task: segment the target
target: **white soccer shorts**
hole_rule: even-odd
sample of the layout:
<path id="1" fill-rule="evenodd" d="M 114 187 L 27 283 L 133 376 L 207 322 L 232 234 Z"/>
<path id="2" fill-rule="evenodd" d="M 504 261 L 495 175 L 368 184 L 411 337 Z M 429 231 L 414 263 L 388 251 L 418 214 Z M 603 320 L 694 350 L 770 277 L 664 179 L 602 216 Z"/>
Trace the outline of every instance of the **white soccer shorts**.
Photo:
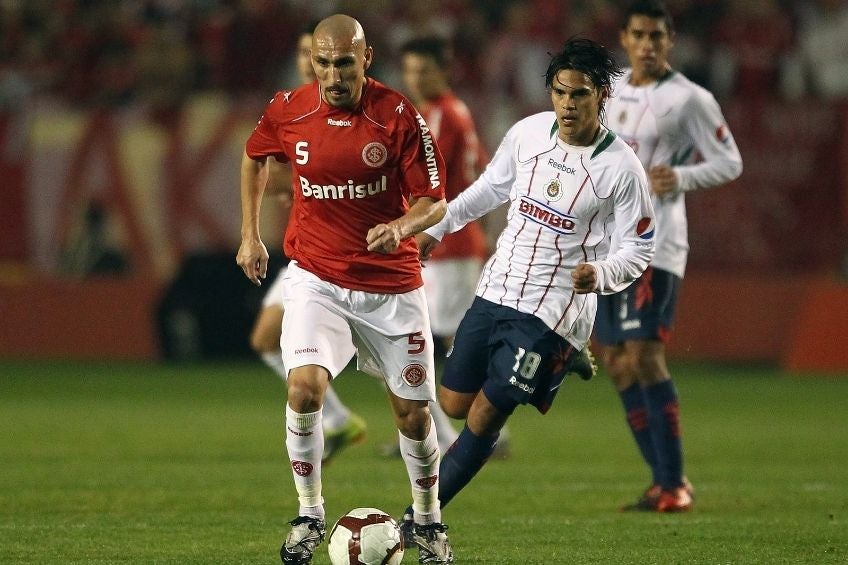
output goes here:
<path id="1" fill-rule="evenodd" d="M 426 262 L 422 273 L 429 311 L 432 331 L 437 336 L 453 336 L 466 312 L 473 301 L 482 268 L 482 262 L 476 258 L 433 260 Z"/>
<path id="2" fill-rule="evenodd" d="M 262 302 L 262 308 L 264 309 L 273 306 L 277 306 L 283 309 L 283 285 L 282 281 L 285 276 L 288 266 L 285 266 L 280 269 L 273 282 L 264 295 Z"/>
<path id="3" fill-rule="evenodd" d="M 357 353 L 357 365 L 360 370 L 384 379 L 392 392 L 400 398 L 435 401 L 435 377 L 432 337 L 424 292 L 421 288 L 402 294 L 382 294 L 346 289 L 323 280 L 300 267 L 292 260 L 283 281 L 282 288 L 285 313 L 280 343 L 285 366 L 289 369 L 312 364 L 326 368 L 334 379 L 344 369 L 353 355 Z"/>

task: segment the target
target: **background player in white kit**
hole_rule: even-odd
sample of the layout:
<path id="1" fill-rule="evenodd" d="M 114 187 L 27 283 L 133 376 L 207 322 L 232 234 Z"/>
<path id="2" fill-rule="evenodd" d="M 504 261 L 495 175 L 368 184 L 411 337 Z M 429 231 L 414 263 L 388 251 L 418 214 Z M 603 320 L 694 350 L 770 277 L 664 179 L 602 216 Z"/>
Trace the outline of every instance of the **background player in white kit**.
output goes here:
<path id="1" fill-rule="evenodd" d="M 283 266 L 263 298 L 262 307 L 255 321 L 250 338 L 251 346 L 265 363 L 284 381 L 287 373 L 283 360 L 280 346 L 281 326 L 284 313 L 283 298 L 283 280 L 286 272 Z M 345 447 L 358 442 L 364 438 L 366 429 L 365 421 L 347 408 L 335 392 L 330 384 L 325 393 L 322 409 L 322 425 L 324 437 L 323 463 L 327 463 Z M 312 32 L 317 22 L 310 22 L 298 39 L 295 64 L 297 75 L 303 85 L 313 82 L 316 78 L 311 62 Z M 269 161 L 271 168 L 269 183 L 264 192 L 288 200 L 287 206 L 290 211 L 292 192 L 292 179 L 290 167 L 273 161 Z"/>
<path id="2" fill-rule="evenodd" d="M 360 367 L 385 379 L 414 502 L 414 535 L 421 563 L 451 563 L 453 558 L 438 500 L 440 450 L 427 405 L 436 398 L 433 349 L 417 247 L 412 235 L 436 223 L 444 214 L 444 163 L 427 125 L 411 104 L 399 93 L 365 76 L 374 56 L 360 23 L 339 13 L 320 22 L 314 31 L 311 56 L 318 82 L 276 93 L 247 142 L 241 168 L 242 241 L 236 260 L 250 280 L 257 284 L 266 275 L 268 255 L 259 233 L 259 211 L 267 174 L 268 157 L 291 162 L 298 188 L 285 238 L 285 251 L 292 259 L 283 284 L 285 311 L 280 344 L 287 369 L 286 443 L 299 503 L 298 515 L 279 553 L 284 563 L 298 565 L 311 563 L 314 550 L 324 538 L 326 526 L 321 478 L 321 405 L 326 387 L 356 353 Z"/>
<path id="3" fill-rule="evenodd" d="M 667 512 L 686 511 L 692 507 L 692 486 L 684 477 L 678 396 L 665 361 L 665 344 L 670 336 L 678 291 L 684 272 L 689 248 L 684 193 L 727 183 L 741 175 L 743 161 L 714 96 L 672 69 L 667 58 L 674 39 L 673 19 L 660 1 L 639 0 L 626 9 L 620 38 L 631 66 L 617 82 L 607 106 L 608 126 L 633 148 L 648 174 L 657 221 L 656 253 L 648 270 L 626 291 L 599 299 L 596 336 L 605 347 L 603 361 L 621 398 L 633 436 L 652 473 L 652 483 L 636 502 L 621 509 Z"/>
<path id="4" fill-rule="evenodd" d="M 448 205 L 448 213 L 440 223 L 416 237 L 425 258 L 439 238 L 508 201 L 507 225 L 498 240 L 495 254 L 486 262 L 474 302 L 459 326 L 452 354 L 447 359 L 439 391 L 440 403 L 450 416 L 465 419 L 465 428 L 440 465 L 440 498 L 443 507 L 473 478 L 491 454 L 501 428 L 519 404 L 531 404 L 544 414 L 590 337 L 596 308 L 596 294 L 622 291 L 645 270 L 654 252 L 653 215 L 645 172 L 632 150 L 602 124 L 604 104 L 609 95 L 612 81 L 620 71 L 608 49 L 588 39 L 571 39 L 551 60 L 545 76 L 554 109 L 518 121 L 507 133 L 485 173 Z M 608 253 L 612 234 L 621 242 L 615 253 Z"/>

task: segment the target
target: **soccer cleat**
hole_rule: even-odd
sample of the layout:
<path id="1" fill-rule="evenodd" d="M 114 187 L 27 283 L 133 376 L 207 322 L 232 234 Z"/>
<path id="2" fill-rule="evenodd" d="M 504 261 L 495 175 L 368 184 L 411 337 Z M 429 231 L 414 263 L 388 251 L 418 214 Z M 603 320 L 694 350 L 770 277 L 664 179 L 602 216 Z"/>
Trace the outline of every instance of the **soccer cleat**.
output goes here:
<path id="1" fill-rule="evenodd" d="M 690 509 L 694 498 L 694 487 L 685 476 L 683 479 L 683 486 L 669 491 L 663 491 L 660 485 L 656 484 L 651 486 L 642 494 L 638 500 L 633 503 L 622 506 L 621 511 L 667 512 L 686 511 Z M 666 501 L 663 504 L 663 509 L 660 509 L 659 503 L 664 493 L 670 493 L 665 497 Z M 686 497 L 674 495 L 678 491 L 683 491 Z M 689 503 L 683 504 L 687 498 Z M 678 503 L 673 502 L 676 499 Z"/>
<path id="2" fill-rule="evenodd" d="M 290 522 L 292 528 L 280 550 L 280 556 L 284 565 L 311 565 L 314 549 L 324 540 L 326 529 L 325 521 L 313 517 L 299 516 Z"/>
<path id="3" fill-rule="evenodd" d="M 414 540 L 415 528 L 413 510 L 410 505 L 404 512 L 402 519 L 399 522 L 399 527 L 401 532 L 404 550 L 417 546 Z"/>
<path id="4" fill-rule="evenodd" d="M 587 344 L 584 348 L 572 356 L 567 369 L 566 376 L 571 375 L 575 375 L 586 381 L 592 379 L 597 373 L 598 367 L 594 356 Z"/>
<path id="5" fill-rule="evenodd" d="M 345 425 L 333 431 L 325 430 L 324 435 L 324 449 L 322 457 L 322 463 L 327 464 L 347 446 L 359 443 L 364 440 L 367 426 L 364 420 L 358 415 L 351 413 Z"/>
<path id="6" fill-rule="evenodd" d="M 419 550 L 419 564 L 448 564 L 453 563 L 453 556 L 451 547 L 446 532 L 448 527 L 441 523 L 425 524 L 414 524 L 414 533 L 413 538 L 414 544 L 418 546 Z"/>
<path id="7" fill-rule="evenodd" d="M 692 510 L 693 499 L 686 486 L 662 491 L 657 501 L 656 508 L 656 512 L 664 513 L 679 512 L 686 512 Z"/>

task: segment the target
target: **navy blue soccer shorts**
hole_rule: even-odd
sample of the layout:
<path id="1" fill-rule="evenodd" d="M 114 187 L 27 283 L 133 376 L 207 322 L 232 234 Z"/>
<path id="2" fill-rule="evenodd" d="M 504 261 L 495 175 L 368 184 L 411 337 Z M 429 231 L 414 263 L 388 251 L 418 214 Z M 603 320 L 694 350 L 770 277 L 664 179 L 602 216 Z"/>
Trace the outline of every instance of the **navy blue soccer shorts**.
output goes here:
<path id="1" fill-rule="evenodd" d="M 442 386 L 459 393 L 476 393 L 482 390 L 490 402 L 501 412 L 510 415 L 519 404 L 532 404 L 543 414 L 549 409 L 557 392 L 561 386 L 575 348 L 562 337 L 554 332 L 535 316 L 476 297 L 459 325 L 452 350 L 447 358 L 441 381 Z"/>
<path id="2" fill-rule="evenodd" d="M 614 345 L 629 341 L 649 341 L 654 340 L 667 343 L 670 339 L 681 280 L 678 276 L 664 270 L 649 267 L 629 288 L 616 294 L 599 296 L 595 328 L 595 337 L 602 345 Z"/>

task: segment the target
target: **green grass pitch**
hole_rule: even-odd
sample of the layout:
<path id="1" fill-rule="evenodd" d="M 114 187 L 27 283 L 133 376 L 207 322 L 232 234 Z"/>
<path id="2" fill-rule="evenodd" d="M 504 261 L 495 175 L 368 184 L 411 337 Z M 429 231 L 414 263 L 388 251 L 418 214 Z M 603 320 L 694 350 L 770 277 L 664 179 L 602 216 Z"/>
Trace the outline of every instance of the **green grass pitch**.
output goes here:
<path id="1" fill-rule="evenodd" d="M 527 407 L 519 410 L 510 422 L 512 458 L 490 462 L 444 512 L 458 564 L 847 563 L 848 551 L 848 378 L 783 375 L 767 368 L 679 364 L 672 366 L 681 395 L 687 473 L 697 489 L 696 510 L 686 515 L 622 514 L 616 510 L 647 485 L 648 475 L 629 436 L 617 398 L 607 378 L 566 383 L 549 415 L 543 417 Z M 159 563 L 180 564 L 279 563 L 277 551 L 297 504 L 283 444 L 284 386 L 258 362 L 188 365 L 0 361 L 0 563 Z M 367 442 L 347 450 L 324 471 L 324 491 L 329 522 L 354 506 L 375 506 L 397 515 L 408 501 L 409 487 L 401 461 L 381 458 L 378 447 L 395 437 L 382 387 L 374 380 L 349 370 L 336 382 L 340 396 L 369 421 Z M 329 564 L 323 545 L 313 563 Z M 403 561 L 418 562 L 414 550 Z"/>

